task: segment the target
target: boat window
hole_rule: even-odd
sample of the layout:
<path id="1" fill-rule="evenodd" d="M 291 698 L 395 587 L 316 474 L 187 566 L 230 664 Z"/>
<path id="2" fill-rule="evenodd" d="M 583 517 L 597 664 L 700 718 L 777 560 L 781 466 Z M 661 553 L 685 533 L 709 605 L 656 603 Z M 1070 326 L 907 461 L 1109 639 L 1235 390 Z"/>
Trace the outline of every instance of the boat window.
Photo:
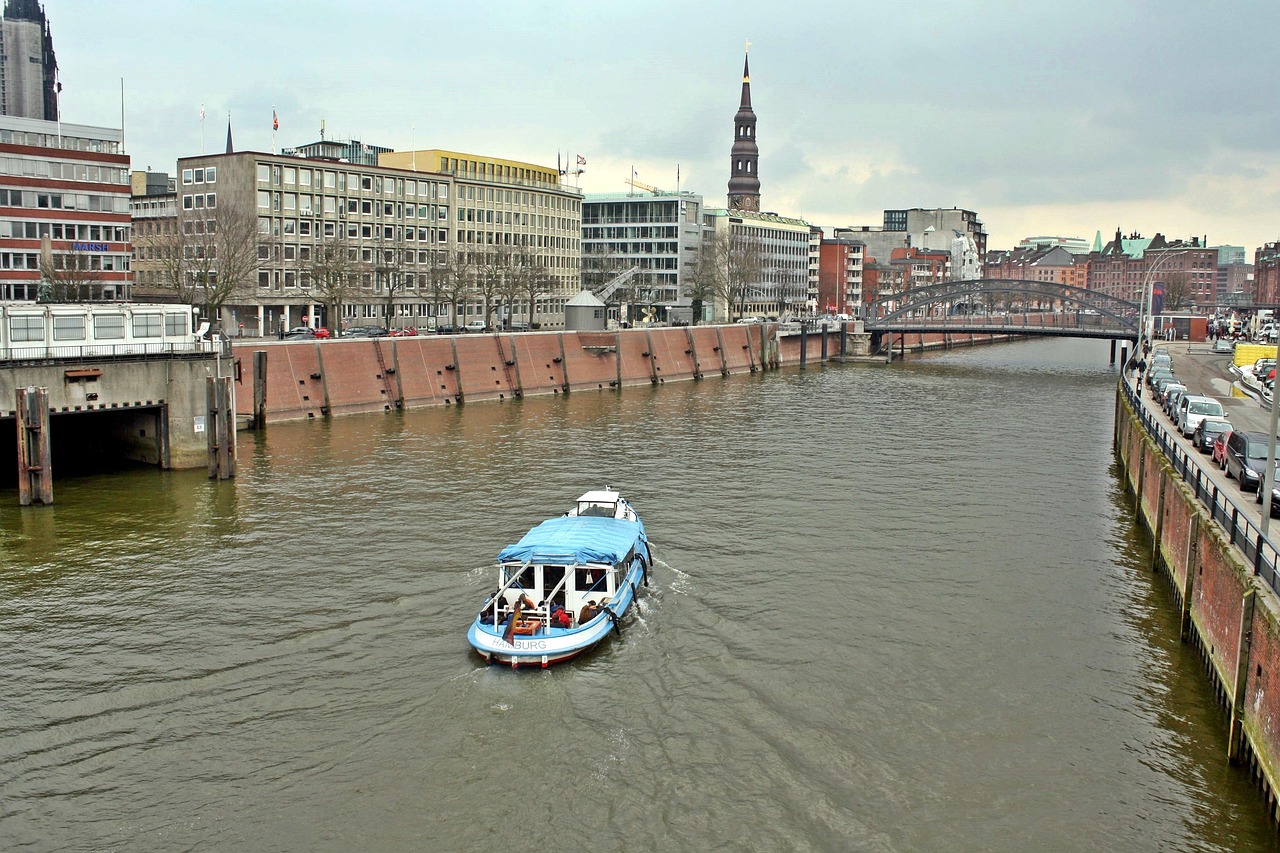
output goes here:
<path id="1" fill-rule="evenodd" d="M 588 504 L 579 504 L 578 509 L 578 515 L 581 517 L 599 517 L 610 518 L 614 517 L 616 510 L 616 504 L 606 504 L 590 503 Z"/>
<path id="2" fill-rule="evenodd" d="M 519 576 L 517 583 L 523 590 L 528 591 L 534 587 L 534 566 L 527 566 Z"/>
<path id="3" fill-rule="evenodd" d="M 593 591 L 602 593 L 606 587 L 604 579 L 606 573 L 602 568 L 578 568 L 576 575 L 576 591 L 581 592 Z"/>

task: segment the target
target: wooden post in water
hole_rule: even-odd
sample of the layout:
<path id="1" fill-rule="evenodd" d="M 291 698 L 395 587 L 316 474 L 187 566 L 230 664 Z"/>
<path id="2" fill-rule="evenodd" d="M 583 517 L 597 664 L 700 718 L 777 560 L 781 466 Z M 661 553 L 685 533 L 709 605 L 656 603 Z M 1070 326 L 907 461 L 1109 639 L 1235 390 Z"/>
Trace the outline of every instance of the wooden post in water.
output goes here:
<path id="1" fill-rule="evenodd" d="M 821 336 L 821 361 L 824 367 L 828 360 L 828 332 L 827 325 L 824 323 L 822 327 Z"/>
<path id="2" fill-rule="evenodd" d="M 254 389 L 254 411 L 253 428 L 259 431 L 265 429 L 266 415 L 266 391 L 267 361 L 268 353 L 264 351 L 255 351 L 253 355 Z"/>
<path id="3" fill-rule="evenodd" d="M 807 327 L 802 326 L 800 332 L 800 348 L 799 367 L 802 371 L 807 369 Z"/>
<path id="4" fill-rule="evenodd" d="M 207 381 L 207 409 L 208 463 L 209 477 L 221 480 L 230 479 L 235 476 L 235 413 L 231 402 L 232 396 L 231 377 L 209 377 Z"/>
<path id="5" fill-rule="evenodd" d="M 28 506 L 36 502 L 47 506 L 53 502 L 52 492 L 48 397 L 46 388 L 33 386 L 16 391 L 16 411 L 19 494 L 19 505 Z"/>
<path id="6" fill-rule="evenodd" d="M 847 323 L 841 320 L 840 325 L 839 358 L 841 365 L 846 363 L 848 343 L 848 336 Z"/>

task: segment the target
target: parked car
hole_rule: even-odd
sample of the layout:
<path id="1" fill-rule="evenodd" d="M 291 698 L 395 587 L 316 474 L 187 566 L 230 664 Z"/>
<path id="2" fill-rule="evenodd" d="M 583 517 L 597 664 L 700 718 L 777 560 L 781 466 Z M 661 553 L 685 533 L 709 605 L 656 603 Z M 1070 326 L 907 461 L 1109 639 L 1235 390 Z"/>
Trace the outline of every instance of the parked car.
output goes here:
<path id="1" fill-rule="evenodd" d="M 1160 367 L 1151 369 L 1147 376 L 1147 383 L 1153 390 L 1156 386 L 1159 379 L 1166 378 L 1171 380 L 1175 377 L 1171 369 Z"/>
<path id="2" fill-rule="evenodd" d="M 1231 434 L 1231 429 L 1221 433 L 1215 439 L 1211 456 L 1212 461 L 1218 465 L 1220 469 L 1225 470 L 1225 460 L 1227 444 Z"/>
<path id="3" fill-rule="evenodd" d="M 1242 490 L 1247 492 L 1256 490 L 1265 467 L 1268 448 L 1267 434 L 1255 432 L 1233 431 L 1228 438 L 1225 457 L 1226 463 L 1225 471 L 1228 478 L 1236 478 L 1239 482 Z"/>
<path id="4" fill-rule="evenodd" d="M 1271 493 L 1270 516 L 1273 518 L 1280 517 L 1280 468 L 1278 468 L 1277 475 L 1273 477 Z M 1262 505 L 1265 491 L 1261 486 L 1257 489 L 1255 500 L 1257 504 Z"/>
<path id="5" fill-rule="evenodd" d="M 285 336 L 286 338 L 296 335 L 306 337 L 311 337 L 324 339 L 330 337 L 329 330 L 325 327 L 320 327 L 314 328 L 306 326 L 300 326 L 290 329 Z"/>
<path id="6" fill-rule="evenodd" d="M 1183 394 L 1177 404 L 1174 419 L 1180 432 L 1185 436 L 1189 437 L 1195 432 L 1201 421 L 1208 417 L 1222 417 L 1224 413 L 1220 402 L 1208 397 L 1197 395 Z"/>
<path id="7" fill-rule="evenodd" d="M 389 331 L 389 336 L 417 336 L 418 332 L 417 328 L 411 326 Z"/>
<path id="8" fill-rule="evenodd" d="M 1176 401 L 1178 395 L 1187 391 L 1187 387 L 1182 383 L 1174 381 L 1165 383 L 1159 390 L 1158 401 L 1166 414 L 1171 414 L 1169 405 L 1171 400 Z"/>
<path id="9" fill-rule="evenodd" d="M 522 332 L 531 330 L 530 324 L 527 322 L 520 321 L 522 322 L 511 322 L 507 324 L 508 330 L 514 332 Z"/>
<path id="10" fill-rule="evenodd" d="M 455 334 L 457 331 L 456 327 L 450 323 L 437 323 L 435 327 L 435 333 L 441 335 Z"/>
<path id="11" fill-rule="evenodd" d="M 1203 453 L 1211 453 L 1219 436 L 1231 430 L 1231 424 L 1224 417 L 1204 416 L 1195 427 L 1192 433 L 1192 443 Z"/>
<path id="12" fill-rule="evenodd" d="M 388 335 L 388 330 L 382 327 L 374 326 L 355 326 L 347 329 L 344 333 L 344 337 L 380 337 Z"/>
<path id="13" fill-rule="evenodd" d="M 1212 350 L 1216 353 L 1230 353 L 1234 351 L 1234 343 L 1226 338 L 1219 337 L 1214 342 Z"/>
<path id="14" fill-rule="evenodd" d="M 489 331 L 489 328 L 483 320 L 473 320 L 468 322 L 464 325 L 463 330 L 468 333 L 480 333 Z"/>

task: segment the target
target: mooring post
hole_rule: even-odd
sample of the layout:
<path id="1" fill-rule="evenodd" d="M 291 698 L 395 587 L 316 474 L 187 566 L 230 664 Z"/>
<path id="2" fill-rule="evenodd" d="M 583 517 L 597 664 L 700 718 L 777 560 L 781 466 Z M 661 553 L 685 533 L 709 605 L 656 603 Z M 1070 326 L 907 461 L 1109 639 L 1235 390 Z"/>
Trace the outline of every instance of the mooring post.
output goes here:
<path id="1" fill-rule="evenodd" d="M 1256 599 L 1256 587 L 1252 586 L 1243 593 L 1237 648 L 1237 656 L 1234 682 L 1231 686 L 1231 716 L 1229 726 L 1227 753 L 1228 761 L 1233 764 L 1238 763 L 1243 739 L 1243 722 L 1250 655 L 1252 642 L 1252 628 Z"/>
<path id="2" fill-rule="evenodd" d="M 47 506 L 53 502 L 52 491 L 48 399 L 47 388 L 30 386 L 16 391 L 16 418 L 18 437 L 18 459 L 19 505 L 28 506 L 36 502 Z"/>
<path id="3" fill-rule="evenodd" d="M 1116 364 L 1116 353 L 1117 341 L 1113 337 L 1110 341 L 1110 359 L 1109 364 Z"/>
<path id="4" fill-rule="evenodd" d="M 841 320 L 840 324 L 839 359 L 841 364 L 845 364 L 847 356 L 848 334 L 847 323 Z"/>
<path id="5" fill-rule="evenodd" d="M 824 323 L 822 327 L 821 336 L 821 360 L 824 367 L 828 360 L 828 329 L 826 324 Z"/>
<path id="6" fill-rule="evenodd" d="M 800 332 L 800 351 L 799 366 L 801 370 L 807 370 L 807 344 L 808 332 L 807 327 L 802 325 Z"/>
<path id="7" fill-rule="evenodd" d="M 235 414 L 232 402 L 232 377 L 209 377 L 207 381 L 207 407 L 208 463 L 209 477 L 223 480 L 235 477 Z"/>
<path id="8" fill-rule="evenodd" d="M 254 429 L 259 431 L 265 429 L 266 413 L 267 351 L 254 351 L 254 381 Z"/>

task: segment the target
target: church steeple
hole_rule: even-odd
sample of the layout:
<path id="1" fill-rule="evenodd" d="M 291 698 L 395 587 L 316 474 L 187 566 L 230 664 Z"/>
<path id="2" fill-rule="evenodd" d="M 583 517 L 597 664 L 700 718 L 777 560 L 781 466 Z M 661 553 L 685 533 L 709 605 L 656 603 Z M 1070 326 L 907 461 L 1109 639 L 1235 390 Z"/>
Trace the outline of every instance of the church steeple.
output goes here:
<path id="1" fill-rule="evenodd" d="M 756 117 L 751 105 L 748 56 L 744 53 L 744 66 L 740 107 L 735 116 L 735 137 L 731 153 L 731 175 L 728 185 L 728 205 L 730 209 L 760 211 L 760 182 L 758 176 L 759 153 L 755 137 L 756 131 Z"/>

